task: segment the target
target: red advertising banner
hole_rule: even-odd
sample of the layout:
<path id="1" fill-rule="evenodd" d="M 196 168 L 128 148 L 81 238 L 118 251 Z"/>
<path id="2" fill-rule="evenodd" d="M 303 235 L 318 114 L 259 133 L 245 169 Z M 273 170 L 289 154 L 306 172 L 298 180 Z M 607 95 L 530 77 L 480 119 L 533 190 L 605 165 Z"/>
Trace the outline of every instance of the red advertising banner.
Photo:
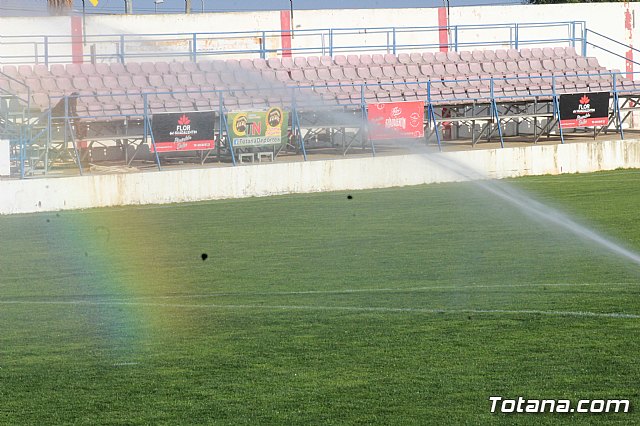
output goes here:
<path id="1" fill-rule="evenodd" d="M 410 102 L 396 102 L 367 104 L 369 128 L 369 136 L 371 140 L 383 140 L 405 138 L 424 138 L 424 101 L 412 101 Z"/>
<path id="2" fill-rule="evenodd" d="M 166 113 L 153 114 L 152 119 L 152 130 L 156 149 L 158 153 L 165 152 L 203 150 L 215 149 L 214 132 L 214 113 L 210 111 L 196 112 Z M 154 147 L 152 144 L 149 149 L 154 153 Z"/>
<path id="3" fill-rule="evenodd" d="M 560 126 L 563 129 L 581 127 L 586 127 L 607 126 L 609 121 L 609 108 L 610 92 L 597 92 L 595 93 L 561 94 L 559 100 Z"/>

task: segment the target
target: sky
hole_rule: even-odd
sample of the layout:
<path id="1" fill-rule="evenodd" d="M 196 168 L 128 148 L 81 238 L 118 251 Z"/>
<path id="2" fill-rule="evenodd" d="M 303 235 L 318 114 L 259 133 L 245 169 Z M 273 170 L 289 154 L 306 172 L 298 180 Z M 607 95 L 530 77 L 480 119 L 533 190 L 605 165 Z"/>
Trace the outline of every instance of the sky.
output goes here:
<path id="1" fill-rule="evenodd" d="M 203 11 L 208 12 L 266 10 L 289 10 L 292 1 L 294 9 L 331 9 L 354 8 L 391 8 L 414 7 L 441 7 L 446 0 L 301 0 L 246 0 L 242 1 L 216 0 L 192 0 L 192 11 L 195 13 Z M 34 16 L 47 14 L 46 0 L 0 0 L 0 16 Z M 162 3 L 155 5 L 153 0 L 133 0 L 134 13 L 156 13 L 157 6 L 157 13 L 179 13 L 184 11 L 185 0 L 154 0 Z M 85 13 L 124 13 L 125 0 L 99 0 L 98 7 L 92 7 L 90 0 L 85 0 Z M 449 0 L 450 7 L 475 5 L 502 4 L 522 4 L 524 0 L 481 0 L 477 1 L 465 0 Z M 74 8 L 79 14 L 82 10 L 82 0 L 74 0 Z"/>

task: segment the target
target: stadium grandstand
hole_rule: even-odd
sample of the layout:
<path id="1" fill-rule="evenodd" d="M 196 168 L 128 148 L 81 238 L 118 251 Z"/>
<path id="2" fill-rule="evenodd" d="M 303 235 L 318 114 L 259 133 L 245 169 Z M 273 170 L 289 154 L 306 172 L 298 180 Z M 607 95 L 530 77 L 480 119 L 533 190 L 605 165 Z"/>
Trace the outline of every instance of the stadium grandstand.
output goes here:
<path id="1" fill-rule="evenodd" d="M 613 130 L 623 139 L 625 123 L 640 95 L 640 83 L 635 82 L 632 74 L 603 66 L 595 55 L 587 55 L 589 29 L 584 21 L 456 26 L 328 29 L 308 29 L 295 37 L 329 39 L 329 44 L 291 46 L 291 31 L 173 34 L 92 35 L 88 41 L 50 37 L 3 39 L 14 48 L 36 46 L 35 53 L 4 55 L 0 74 L 1 110 L 4 138 L 11 140 L 12 175 L 25 177 L 72 165 L 84 173 L 86 166 L 148 164 L 159 167 L 170 158 L 195 158 L 198 163 L 252 161 L 256 158 L 274 160 L 282 153 L 306 156 L 315 149 L 347 155 L 356 147 L 362 152 L 376 153 L 375 123 L 368 116 L 371 106 L 404 102 L 421 102 L 420 129 L 413 141 L 442 149 L 454 141 L 471 146 L 488 141 L 537 143 L 542 136 L 563 143 L 566 131 L 561 124 L 561 96 L 607 93 L 606 121 L 596 122 L 594 133 L 583 132 L 584 137 Z M 185 149 L 160 147 L 155 123 L 172 114 L 209 112 L 211 143 Z M 265 142 L 234 143 L 239 129 L 230 129 L 235 113 L 267 112 L 276 107 L 287 121 L 282 126 L 282 137 Z M 196 47 L 218 42 L 256 39 L 258 33 L 258 48 L 205 50 Z M 91 45 L 90 52 L 74 56 L 56 55 L 49 53 L 64 44 Z M 464 33 L 480 29 L 510 34 L 505 39 L 465 40 Z M 348 41 L 362 34 L 386 34 L 386 42 L 337 43 L 338 36 Z M 525 36 L 527 28 L 550 34 L 546 38 Z M 603 34 L 591 31 L 590 41 L 597 37 L 625 46 Z M 188 39 L 188 47 L 166 51 L 165 44 L 182 45 Z M 282 46 L 268 47 L 270 38 L 283 40 Z M 432 35 L 441 36 L 438 42 L 417 42 L 432 39 Z M 146 50 L 135 51 L 135 47 L 147 43 Z"/>

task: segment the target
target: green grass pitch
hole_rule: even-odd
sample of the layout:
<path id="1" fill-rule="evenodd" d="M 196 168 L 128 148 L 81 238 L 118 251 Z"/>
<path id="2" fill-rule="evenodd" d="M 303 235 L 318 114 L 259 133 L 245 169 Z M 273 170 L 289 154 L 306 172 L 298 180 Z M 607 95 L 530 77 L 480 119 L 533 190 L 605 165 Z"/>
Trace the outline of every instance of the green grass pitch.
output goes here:
<path id="1" fill-rule="evenodd" d="M 131 207 L 0 217 L 0 425 L 80 424 L 398 424 L 639 424 L 640 390 L 640 268 L 558 228 L 535 220 L 467 183 L 348 192 L 284 196 L 164 206 Z M 640 251 L 640 171 L 629 170 L 594 174 L 532 177 L 508 182 L 633 250 Z M 631 414 L 490 414 L 489 395 L 543 399 L 631 399 Z"/>

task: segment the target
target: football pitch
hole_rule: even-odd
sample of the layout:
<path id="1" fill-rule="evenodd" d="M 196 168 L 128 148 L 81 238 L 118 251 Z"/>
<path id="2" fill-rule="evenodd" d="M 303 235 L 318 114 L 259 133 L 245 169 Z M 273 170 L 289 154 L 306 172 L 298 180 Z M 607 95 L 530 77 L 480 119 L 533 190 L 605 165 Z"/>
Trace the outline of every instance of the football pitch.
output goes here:
<path id="1" fill-rule="evenodd" d="M 0 424 L 301 424 L 639 424 L 640 390 L 640 266 L 547 221 L 534 218 L 469 182 L 377 190 L 282 196 L 175 205 L 129 207 L 0 217 Z M 534 177 L 507 181 L 510 185 L 634 251 L 640 251 L 640 170 Z M 629 413 L 491 413 L 490 396 L 508 398 L 578 400 L 628 399 L 632 405 Z"/>

